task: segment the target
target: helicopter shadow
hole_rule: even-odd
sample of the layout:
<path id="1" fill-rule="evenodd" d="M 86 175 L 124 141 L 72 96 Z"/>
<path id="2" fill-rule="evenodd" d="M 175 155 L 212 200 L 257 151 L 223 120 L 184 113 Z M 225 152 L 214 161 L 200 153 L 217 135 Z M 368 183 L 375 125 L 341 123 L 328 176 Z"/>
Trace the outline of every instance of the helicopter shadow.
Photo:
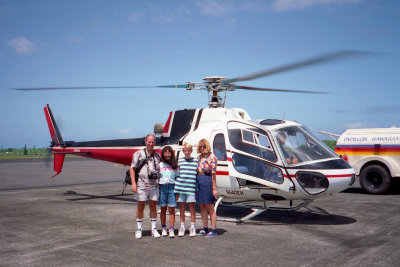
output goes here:
<path id="1" fill-rule="evenodd" d="M 76 196 L 76 198 L 71 198 L 66 200 L 73 202 L 74 201 L 75 201 L 98 200 L 96 199 L 112 200 L 128 202 L 132 203 L 133 202 L 137 202 L 136 200 L 132 198 L 132 194 L 127 194 L 121 195 L 123 194 L 103 195 L 98 195 L 88 194 L 76 193 L 78 192 L 72 190 L 68 190 L 68 191 L 62 194 L 65 196 Z"/>
<path id="2" fill-rule="evenodd" d="M 285 224 L 322 225 L 342 225 L 351 224 L 357 222 L 354 218 L 339 215 L 331 214 L 324 210 L 318 207 L 304 207 L 297 211 L 278 211 L 268 210 L 245 222 L 247 224 L 276 224 L 280 225 Z M 62 194 L 65 196 L 74 197 L 66 200 L 73 202 L 78 201 L 86 201 L 102 199 L 105 200 L 121 201 L 129 203 L 136 203 L 137 201 L 132 198 L 132 194 L 128 194 L 98 195 L 78 193 L 75 191 L 70 190 Z M 251 209 L 247 208 L 224 206 L 222 205 L 218 207 L 217 214 L 218 218 L 224 220 L 224 218 L 233 220 L 241 218 L 247 215 L 251 212 Z M 200 215 L 200 207 L 196 204 L 196 213 Z M 236 221 L 237 224 L 242 222 Z M 188 207 L 186 207 L 186 211 L 188 211 Z"/>
<path id="3" fill-rule="evenodd" d="M 331 214 L 324 210 L 318 207 L 312 207 L 312 209 L 308 207 L 303 207 L 302 209 L 295 211 L 280 211 L 268 210 L 249 220 L 244 223 L 259 224 L 275 224 L 280 225 L 285 224 L 292 225 L 296 224 L 311 225 L 343 225 L 352 224 L 358 221 L 353 218 L 345 216 L 339 215 Z M 217 211 L 218 218 L 241 218 L 247 215 L 251 212 L 251 209 L 245 208 L 232 207 L 220 206 Z"/>

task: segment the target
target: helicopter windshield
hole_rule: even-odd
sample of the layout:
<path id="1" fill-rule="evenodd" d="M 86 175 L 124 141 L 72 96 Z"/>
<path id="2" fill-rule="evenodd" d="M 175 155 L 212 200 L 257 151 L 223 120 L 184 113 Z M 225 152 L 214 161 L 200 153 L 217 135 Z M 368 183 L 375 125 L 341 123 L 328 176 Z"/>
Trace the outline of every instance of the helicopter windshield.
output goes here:
<path id="1" fill-rule="evenodd" d="M 286 164 L 291 165 L 312 161 L 319 160 L 334 158 L 338 157 L 329 147 L 312 135 L 310 131 L 304 127 L 298 126 L 290 126 L 292 127 L 281 128 L 273 131 L 273 135 L 277 142 L 281 155 L 284 159 Z"/>

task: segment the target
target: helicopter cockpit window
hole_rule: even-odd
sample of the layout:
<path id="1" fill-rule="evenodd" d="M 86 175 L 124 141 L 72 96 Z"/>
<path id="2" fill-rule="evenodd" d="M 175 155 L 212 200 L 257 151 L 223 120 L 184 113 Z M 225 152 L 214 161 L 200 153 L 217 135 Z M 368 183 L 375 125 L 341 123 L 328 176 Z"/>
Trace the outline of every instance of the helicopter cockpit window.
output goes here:
<path id="1" fill-rule="evenodd" d="M 286 164 L 291 165 L 317 160 L 327 159 L 332 158 L 337 158 L 337 155 L 327 146 L 322 142 L 312 135 L 310 131 L 303 127 L 297 126 L 292 126 L 290 127 L 282 128 L 273 132 L 274 137 L 276 138 L 279 149 L 282 156 Z"/>
<path id="2" fill-rule="evenodd" d="M 223 134 L 217 134 L 214 139 L 213 144 L 213 149 L 214 153 L 218 160 L 225 161 L 227 160 L 227 156 L 225 143 L 224 136 Z"/>
<path id="3" fill-rule="evenodd" d="M 228 131 L 229 141 L 232 146 L 236 149 L 250 154 L 263 159 L 274 162 L 278 159 L 272 147 L 266 132 L 258 128 L 253 127 L 249 125 L 235 122 L 228 123 Z"/>

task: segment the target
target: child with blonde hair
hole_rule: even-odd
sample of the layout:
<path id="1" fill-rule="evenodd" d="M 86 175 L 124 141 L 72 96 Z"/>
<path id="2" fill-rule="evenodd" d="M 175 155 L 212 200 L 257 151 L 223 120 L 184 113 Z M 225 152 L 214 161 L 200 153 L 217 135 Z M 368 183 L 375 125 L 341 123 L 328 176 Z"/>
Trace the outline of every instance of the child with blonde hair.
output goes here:
<path id="1" fill-rule="evenodd" d="M 192 237 L 196 236 L 195 222 L 196 216 L 195 207 L 196 197 L 195 199 L 196 188 L 197 166 L 198 162 L 197 158 L 193 158 L 191 155 L 193 151 L 192 145 L 188 143 L 185 143 L 182 148 L 185 157 L 178 159 L 179 174 L 176 180 L 175 187 L 175 191 L 178 195 L 177 202 L 181 203 L 180 204 L 180 219 L 181 225 L 178 234 L 179 237 L 183 237 L 185 234 L 185 217 L 186 203 L 188 203 L 190 213 L 191 217 L 190 236 Z"/>

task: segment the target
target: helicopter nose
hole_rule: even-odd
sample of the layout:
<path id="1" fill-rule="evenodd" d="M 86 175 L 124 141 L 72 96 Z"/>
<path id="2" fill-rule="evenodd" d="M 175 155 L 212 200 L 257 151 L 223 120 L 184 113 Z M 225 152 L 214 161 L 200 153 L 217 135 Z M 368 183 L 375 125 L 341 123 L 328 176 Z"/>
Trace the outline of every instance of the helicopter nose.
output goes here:
<path id="1" fill-rule="evenodd" d="M 320 173 L 314 172 L 310 172 L 300 171 L 296 173 L 296 178 L 299 183 L 306 192 L 312 195 L 318 194 L 323 192 L 327 190 L 329 186 L 329 182 L 327 177 L 324 175 Z"/>
<path id="2" fill-rule="evenodd" d="M 354 172 L 352 173 L 338 174 L 326 174 L 315 172 L 300 171 L 296 173 L 296 178 L 301 187 L 309 194 L 314 195 L 319 194 L 324 192 L 333 194 L 334 193 L 339 192 L 346 189 L 353 184 L 355 180 L 355 176 Z"/>

